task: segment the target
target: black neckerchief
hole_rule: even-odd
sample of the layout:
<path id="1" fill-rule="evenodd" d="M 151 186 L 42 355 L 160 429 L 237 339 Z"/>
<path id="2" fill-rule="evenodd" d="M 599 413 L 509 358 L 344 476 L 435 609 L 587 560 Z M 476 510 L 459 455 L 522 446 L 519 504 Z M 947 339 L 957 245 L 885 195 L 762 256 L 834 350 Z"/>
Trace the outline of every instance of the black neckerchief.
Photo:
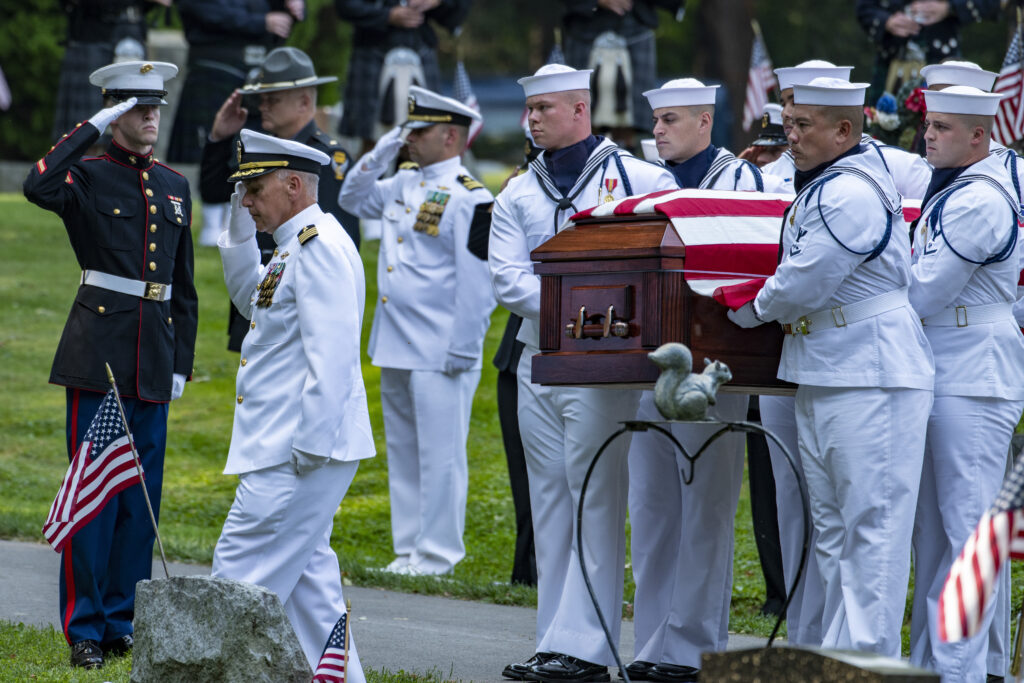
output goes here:
<path id="1" fill-rule="evenodd" d="M 707 148 L 685 161 L 677 163 L 670 161 L 665 162 L 666 167 L 675 177 L 680 188 L 697 188 L 701 183 L 719 151 L 714 145 L 709 144 Z"/>
<path id="2" fill-rule="evenodd" d="M 547 169 L 556 187 L 564 195 L 568 193 L 575 183 L 588 159 L 604 138 L 600 136 L 591 135 L 583 140 L 561 149 L 546 151 L 544 155 Z"/>
<path id="3" fill-rule="evenodd" d="M 818 177 L 828 168 L 843 158 L 865 152 L 867 148 L 862 144 L 858 144 L 831 160 L 823 163 L 807 171 L 796 170 L 794 177 L 794 189 L 798 195 L 802 188 Z"/>
<path id="4" fill-rule="evenodd" d="M 926 206 L 932 197 L 947 187 L 966 170 L 971 166 L 967 166 L 944 168 L 934 168 L 929 185 L 923 198 L 921 204 L 922 209 Z"/>

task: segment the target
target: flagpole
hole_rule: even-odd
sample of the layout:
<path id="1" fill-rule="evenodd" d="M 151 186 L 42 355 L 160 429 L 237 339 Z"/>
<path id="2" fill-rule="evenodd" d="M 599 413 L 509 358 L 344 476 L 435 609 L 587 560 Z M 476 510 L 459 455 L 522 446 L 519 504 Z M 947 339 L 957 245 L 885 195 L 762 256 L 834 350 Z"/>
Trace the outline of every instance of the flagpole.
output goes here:
<path id="1" fill-rule="evenodd" d="M 115 396 L 124 428 L 129 442 L 136 467 L 140 477 L 140 483 L 151 522 L 153 526 L 166 578 L 170 576 L 165 555 L 157 524 L 145 482 L 145 476 L 126 417 L 115 379 L 110 368 L 109 363 L 105 363 L 106 371 Z"/>
<path id="2" fill-rule="evenodd" d="M 346 623 L 344 648 L 345 652 L 345 665 L 346 681 L 348 678 L 348 672 L 350 669 L 349 652 L 350 632 L 352 627 L 351 620 L 351 599 L 346 599 Z"/>

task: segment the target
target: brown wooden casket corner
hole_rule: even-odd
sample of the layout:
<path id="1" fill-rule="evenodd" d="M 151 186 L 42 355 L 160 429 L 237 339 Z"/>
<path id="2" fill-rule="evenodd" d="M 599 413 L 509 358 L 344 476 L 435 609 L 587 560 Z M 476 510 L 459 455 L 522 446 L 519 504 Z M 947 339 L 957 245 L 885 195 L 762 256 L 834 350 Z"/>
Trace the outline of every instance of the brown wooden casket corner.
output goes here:
<path id="1" fill-rule="evenodd" d="M 725 317 L 727 308 L 710 298 L 695 294 L 684 279 L 685 246 L 669 220 L 661 215 L 584 218 L 533 250 L 534 270 L 541 278 L 540 353 L 533 357 L 532 381 L 544 385 L 623 385 L 651 388 L 661 372 L 646 355 L 666 342 L 682 342 L 692 350 L 695 372 L 702 371 L 704 357 L 727 363 L 734 379 L 721 390 L 755 393 L 792 393 L 796 386 L 776 379 L 783 336 L 779 325 L 768 324 L 752 329 L 741 329 Z"/>

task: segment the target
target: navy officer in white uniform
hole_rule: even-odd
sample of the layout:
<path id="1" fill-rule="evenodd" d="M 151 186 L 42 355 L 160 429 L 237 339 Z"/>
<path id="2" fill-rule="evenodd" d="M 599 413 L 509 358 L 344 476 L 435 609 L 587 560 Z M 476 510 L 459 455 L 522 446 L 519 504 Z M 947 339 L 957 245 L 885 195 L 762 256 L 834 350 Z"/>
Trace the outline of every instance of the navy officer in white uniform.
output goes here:
<path id="1" fill-rule="evenodd" d="M 746 327 L 777 320 L 786 332 L 778 377 L 798 384 L 795 409 L 800 455 L 810 495 L 811 513 L 818 536 L 814 547 L 825 596 L 822 641 L 825 647 L 870 651 L 892 657 L 900 656 L 900 637 L 910 566 L 910 520 L 916 505 L 923 457 L 925 426 L 932 402 L 934 363 L 918 317 L 909 304 L 910 246 L 899 193 L 880 156 L 861 140 L 866 85 L 833 78 L 816 78 L 807 85 L 795 85 L 791 150 L 797 170 L 793 181 L 798 194 L 784 216 L 782 262 L 755 299 L 729 316 Z"/>
<path id="2" fill-rule="evenodd" d="M 383 220 L 377 269 L 378 297 L 368 351 L 375 365 L 381 368 L 381 397 L 386 436 L 394 558 L 386 570 L 407 574 L 447 575 L 466 554 L 463 539 L 468 482 L 466 445 L 473 398 L 480 377 L 483 342 L 495 304 L 486 263 L 468 250 L 467 243 L 476 205 L 492 202 L 492 194 L 470 175 L 461 162 L 470 124 L 481 115 L 458 101 L 412 85 L 407 122 L 385 135 L 350 171 L 338 199 L 343 208 L 365 219 Z M 390 178 L 377 180 L 402 147 L 403 128 L 407 133 L 408 153 L 416 167 L 402 169 Z"/>
<path id="3" fill-rule="evenodd" d="M 986 679 L 989 625 L 997 610 L 987 609 L 977 636 L 949 644 L 939 638 L 938 603 L 948 571 L 985 510 L 993 503 L 1003 481 L 1009 444 L 1024 405 L 1024 338 L 1013 316 L 1021 248 L 1017 230 L 1022 211 L 1014 184 L 1000 158 L 990 152 L 991 131 L 1001 95 L 959 85 L 925 93 L 927 108 L 925 141 L 928 159 L 936 169 L 912 237 L 915 245 L 910 300 L 921 319 L 936 360 L 935 397 L 928 424 L 924 465 L 914 530 L 915 590 L 911 630 L 911 658 L 916 665 L 938 671 L 947 682 Z M 996 582 L 993 603 L 997 605 L 1004 583 Z"/>
<path id="4" fill-rule="evenodd" d="M 629 453 L 629 502 L 633 575 L 636 584 L 634 620 L 635 657 L 627 669 L 631 678 L 670 681 L 696 681 L 702 651 L 724 650 L 728 636 L 728 620 L 732 581 L 734 519 L 743 476 L 744 436 L 738 433 L 719 438 L 702 456 L 694 470 L 694 480 L 688 488 L 682 483 L 680 458 L 670 442 L 661 434 L 641 432 L 634 434 Z M 644 93 L 653 111 L 653 133 L 660 157 L 681 188 L 759 191 L 765 189 L 761 173 L 753 164 L 711 144 L 716 86 L 707 86 L 693 78 L 671 80 L 658 89 Z M 740 422 L 746 418 L 748 395 L 723 392 L 710 412 L 714 418 Z M 718 428 L 693 424 L 672 425 L 671 431 L 689 453 L 695 453 Z M 637 419 L 663 420 L 654 404 L 652 391 L 643 392 Z"/>
<path id="5" fill-rule="evenodd" d="M 573 530 L 580 488 L 594 454 L 621 421 L 635 418 L 640 391 L 540 386 L 531 382 L 531 358 L 539 351 L 540 279 L 534 272 L 530 252 L 553 235 L 574 212 L 630 195 L 677 188 L 674 177 L 662 167 L 636 158 L 591 131 L 589 71 L 549 64 L 519 81 L 525 91 L 530 133 L 542 152 L 523 174 L 512 179 L 494 203 L 488 259 L 497 302 L 524 318 L 518 337 L 525 345 L 519 367 L 519 418 L 526 458 L 538 570 L 537 653 L 525 662 L 508 665 L 502 674 L 508 678 L 546 681 L 609 680 L 608 665 L 614 663 L 581 573 Z M 583 542 L 588 572 L 602 611 L 617 643 L 619 633 L 624 569 L 628 438 L 619 438 L 605 451 L 588 484 Z"/>
<path id="6" fill-rule="evenodd" d="M 375 455 L 358 350 L 366 286 L 361 261 L 353 243 L 334 216 L 321 210 L 316 201 L 320 167 L 330 161 L 326 154 L 300 143 L 244 130 L 240 134 L 240 161 L 227 229 L 218 237 L 226 284 L 234 305 L 252 323 L 242 345 L 236 384 L 237 402 L 225 474 L 239 474 L 237 492 L 214 552 L 212 575 L 260 584 L 278 594 L 311 666 L 316 664 L 333 627 L 345 608 L 338 560 L 329 543 L 335 514 L 356 472 L 359 460 Z M 261 266 L 256 230 L 272 234 L 277 248 L 268 264 Z M 354 644 L 351 648 L 347 679 L 365 681 Z"/>

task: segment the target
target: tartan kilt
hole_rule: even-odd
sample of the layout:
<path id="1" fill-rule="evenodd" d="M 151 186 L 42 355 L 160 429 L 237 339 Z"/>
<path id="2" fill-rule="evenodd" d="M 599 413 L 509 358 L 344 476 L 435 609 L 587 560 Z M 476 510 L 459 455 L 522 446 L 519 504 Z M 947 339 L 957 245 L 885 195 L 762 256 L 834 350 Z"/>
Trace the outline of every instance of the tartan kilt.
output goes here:
<path id="1" fill-rule="evenodd" d="M 54 122 L 51 137 L 55 141 L 73 129 L 75 125 L 84 121 L 103 108 L 103 99 L 99 88 L 89 83 L 89 75 L 97 69 L 111 63 L 114 56 L 114 43 L 83 43 L 75 41 L 69 43 L 62 58 Z"/>
<path id="2" fill-rule="evenodd" d="M 342 94 L 343 116 L 339 126 L 339 135 L 345 137 L 355 137 L 368 140 L 376 139 L 375 127 L 379 120 L 380 98 L 380 79 L 386 54 L 392 48 L 383 46 L 354 47 L 348 66 L 346 80 Z M 436 92 L 440 89 L 440 72 L 435 48 L 424 46 L 413 48 L 421 60 L 424 76 L 427 82 L 424 87 Z"/>
<path id="3" fill-rule="evenodd" d="M 633 78 L 631 95 L 634 117 L 633 125 L 636 130 L 650 132 L 652 128 L 652 117 L 649 103 L 642 93 L 658 87 L 656 80 L 656 49 L 654 32 L 650 29 L 626 38 L 631 62 Z M 564 52 L 567 65 L 577 69 L 587 69 L 593 45 L 593 40 L 580 41 L 567 34 L 564 38 Z"/>
<path id="4" fill-rule="evenodd" d="M 208 59 L 194 58 L 190 54 L 186 79 L 182 89 L 173 125 L 167 156 L 169 163 L 199 163 L 212 124 L 218 110 L 233 91 L 244 84 L 247 73 L 246 67 Z"/>

